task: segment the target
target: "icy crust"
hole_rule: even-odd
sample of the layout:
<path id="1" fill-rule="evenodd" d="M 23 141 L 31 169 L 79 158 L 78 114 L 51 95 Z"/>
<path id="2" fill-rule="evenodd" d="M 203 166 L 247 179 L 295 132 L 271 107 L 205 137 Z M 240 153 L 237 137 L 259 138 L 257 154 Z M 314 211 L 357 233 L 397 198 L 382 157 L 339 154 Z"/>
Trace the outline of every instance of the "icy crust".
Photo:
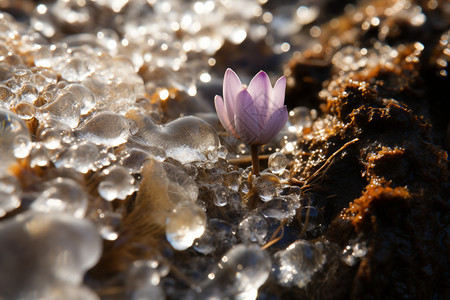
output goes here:
<path id="1" fill-rule="evenodd" d="M 448 105 L 440 97 L 448 69 L 448 31 L 443 4 L 431 0 L 422 6 L 412 1 L 389 1 L 346 6 L 342 19 L 329 17 L 333 6 L 324 1 L 323 7 L 301 3 L 267 10 L 262 1 L 81 1 L 60 1 L 32 6 L 29 29 L 6 13 L 0 13 L 0 172 L 0 260 L 2 259 L 0 298 L 92 299 L 105 298 L 195 299 L 316 298 L 369 298 L 387 290 L 393 298 L 424 291 L 428 297 L 444 295 L 436 274 L 448 274 L 442 237 L 448 221 L 445 217 L 448 174 L 446 153 L 432 144 L 427 123 L 419 115 L 429 100 L 431 116 L 437 117 L 440 133 L 433 138 L 445 139 Z M 272 60 L 275 54 L 288 53 L 296 47 L 287 73 L 289 121 L 272 142 L 262 147 L 263 170 L 259 178 L 252 175 L 247 147 L 225 132 L 213 111 L 208 92 L 219 92 L 218 77 L 211 71 L 234 59 L 247 60 L 249 65 Z M 243 40 L 266 51 L 269 58 L 242 51 Z M 423 98 L 424 90 L 434 97 Z"/>

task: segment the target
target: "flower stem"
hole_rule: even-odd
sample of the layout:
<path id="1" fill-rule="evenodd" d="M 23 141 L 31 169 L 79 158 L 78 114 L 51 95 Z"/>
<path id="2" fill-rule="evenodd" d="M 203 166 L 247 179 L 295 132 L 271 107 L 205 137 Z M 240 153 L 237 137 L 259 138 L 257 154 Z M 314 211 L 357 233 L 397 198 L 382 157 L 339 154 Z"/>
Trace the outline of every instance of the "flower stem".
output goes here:
<path id="1" fill-rule="evenodd" d="M 252 174 L 258 176 L 260 175 L 260 170 L 258 152 L 258 145 L 251 145 L 250 148 L 251 152 L 252 164 Z"/>

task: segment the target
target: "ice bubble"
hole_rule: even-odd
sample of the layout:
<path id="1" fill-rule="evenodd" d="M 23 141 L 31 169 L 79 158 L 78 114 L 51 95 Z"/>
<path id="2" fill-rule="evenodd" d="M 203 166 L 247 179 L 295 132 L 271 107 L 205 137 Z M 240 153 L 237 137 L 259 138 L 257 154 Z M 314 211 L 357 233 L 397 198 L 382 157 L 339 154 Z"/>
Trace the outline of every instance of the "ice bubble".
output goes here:
<path id="1" fill-rule="evenodd" d="M 175 250 L 184 250 L 192 246 L 193 242 L 202 235 L 205 230 L 206 224 L 206 215 L 202 208 L 193 203 L 191 206 L 177 207 L 168 217 L 166 223 L 166 238 Z"/>
<path id="2" fill-rule="evenodd" d="M 42 106 L 39 110 L 40 116 L 37 117 L 41 120 L 45 119 L 49 116 L 67 125 L 71 128 L 75 128 L 79 125 L 81 110 L 80 105 L 74 95 L 74 94 L 68 91 L 60 90 L 58 94 L 54 100 Z"/>
<path id="3" fill-rule="evenodd" d="M 0 104 L 5 107 L 10 107 L 13 101 L 16 97 L 16 95 L 12 92 L 10 88 L 5 85 L 1 84 L 0 85 Z"/>
<path id="4" fill-rule="evenodd" d="M 240 222 L 238 229 L 238 236 L 242 242 L 254 242 L 258 243 L 262 245 L 265 244 L 266 239 L 268 230 L 268 224 L 265 218 L 258 214 L 252 214 Z"/>
<path id="5" fill-rule="evenodd" d="M 277 189 L 280 183 L 279 178 L 276 176 L 270 173 L 261 173 L 260 176 L 256 177 L 256 179 L 254 179 L 254 187 L 257 193 L 257 194 L 262 201 L 270 201 L 276 194 Z"/>
<path id="6" fill-rule="evenodd" d="M 27 127 L 24 121 L 20 119 L 17 115 L 9 111 L 0 108 L 0 141 L 1 139 L 0 148 L 0 170 L 4 172 L 19 159 L 27 157 L 29 155 L 31 148 L 31 137 Z"/>
<path id="7" fill-rule="evenodd" d="M 348 265 L 350 266 L 354 266 L 358 260 L 366 255 L 368 250 L 365 242 L 358 242 L 352 241 L 351 243 L 344 248 L 341 255 L 341 259 Z"/>
<path id="8" fill-rule="evenodd" d="M 271 260 L 269 255 L 256 244 L 239 244 L 231 249 L 223 256 L 218 265 L 208 276 L 208 278 L 201 286 L 200 299 L 237 299 L 246 300 L 256 299 L 259 287 L 264 284 L 269 276 L 271 268 Z"/>
<path id="9" fill-rule="evenodd" d="M 204 233 L 203 233 L 201 237 L 196 239 L 194 242 L 193 248 L 198 252 L 206 255 L 215 251 L 216 249 L 216 245 L 214 235 L 207 227 Z"/>
<path id="10" fill-rule="evenodd" d="M 116 199 L 124 200 L 128 195 L 132 194 L 135 190 L 133 185 L 134 183 L 134 179 L 125 167 L 117 165 L 114 165 L 102 171 L 103 178 L 101 182 L 98 186 L 98 191 L 101 197 L 108 201 L 112 201 Z"/>
<path id="11" fill-rule="evenodd" d="M 213 190 L 214 194 L 214 204 L 219 207 L 225 206 L 228 202 L 229 190 L 227 187 L 222 186 L 218 186 Z"/>
<path id="12" fill-rule="evenodd" d="M 70 82 L 80 82 L 93 73 L 95 69 L 92 64 L 89 60 L 76 57 L 72 57 L 66 64 L 61 71 L 62 78 Z"/>
<path id="13" fill-rule="evenodd" d="M 35 107 L 33 104 L 26 102 L 18 102 L 14 107 L 14 112 L 23 120 L 28 120 L 32 119 L 35 115 L 36 109 L 35 111 Z"/>
<path id="14" fill-rule="evenodd" d="M 290 111 L 289 112 L 289 123 L 288 130 L 291 132 L 296 132 L 301 133 L 304 128 L 308 128 L 312 126 L 313 119 L 315 112 L 315 111 L 303 106 L 299 106 L 301 107 L 296 107 Z"/>
<path id="15" fill-rule="evenodd" d="M 86 214 L 88 199 L 83 187 L 75 181 L 69 178 L 62 178 L 60 177 L 48 182 L 48 186 L 38 197 L 32 204 L 31 208 L 37 211 L 44 212 L 54 211 L 57 212 L 64 212 L 72 215 L 78 218 L 83 218 Z"/>
<path id="16" fill-rule="evenodd" d="M 122 115 L 106 111 L 97 113 L 87 120 L 77 129 L 76 134 L 79 138 L 85 139 L 97 144 L 103 144 L 112 147 L 125 143 L 130 134 L 130 130 L 132 129 L 132 125 L 131 121 L 122 116 Z"/>
<path id="17" fill-rule="evenodd" d="M 40 45 L 34 50 L 33 54 L 34 62 L 36 66 L 41 67 L 49 68 L 51 67 L 51 63 L 52 53 L 49 46 L 45 45 Z"/>
<path id="18" fill-rule="evenodd" d="M 20 90 L 18 91 L 17 96 L 20 101 L 23 101 L 31 103 L 31 104 L 35 102 L 33 101 L 36 101 L 39 95 L 39 92 L 37 88 L 34 84 L 32 84 L 26 83 L 28 84 L 24 84 Z"/>
<path id="19" fill-rule="evenodd" d="M 283 197 L 274 197 L 271 201 L 263 203 L 259 208 L 261 214 L 267 218 L 273 218 L 279 220 L 287 219 L 295 215 L 295 207 L 291 204 L 287 198 Z"/>
<path id="20" fill-rule="evenodd" d="M 23 86 L 28 83 L 32 83 L 33 84 L 35 79 L 34 78 L 34 74 L 28 69 L 16 69 L 13 74 L 13 77 L 16 82 L 21 86 Z"/>
<path id="21" fill-rule="evenodd" d="M 310 281 L 313 275 L 322 267 L 326 260 L 326 257 L 324 253 L 324 248 L 322 243 L 313 244 L 305 240 L 298 240 L 290 245 L 284 250 L 279 251 L 274 254 L 274 273 L 279 283 L 284 286 L 296 286 L 303 289 Z"/>
<path id="22" fill-rule="evenodd" d="M 19 196 L 20 190 L 21 192 L 20 184 L 16 178 L 12 176 L 5 176 L 0 179 L 0 217 L 3 217 L 7 213 L 19 207 L 21 203 Z"/>
<path id="23" fill-rule="evenodd" d="M 182 170 L 169 163 L 165 162 L 162 164 L 168 179 L 168 195 L 170 200 L 176 205 L 180 206 L 185 205 L 189 206 L 197 200 L 199 189 L 194 179 Z"/>
<path id="24" fill-rule="evenodd" d="M 80 106 L 80 111 L 81 115 L 85 115 L 86 114 L 95 106 L 96 100 L 95 96 L 90 89 L 83 85 L 81 84 L 73 83 L 68 85 L 63 89 L 67 90 L 73 94 L 78 102 Z"/>
<path id="25" fill-rule="evenodd" d="M 223 175 L 224 179 L 224 184 L 234 191 L 238 191 L 241 183 L 242 178 L 240 173 L 237 171 L 231 171 L 227 173 L 226 173 Z"/>
<path id="26" fill-rule="evenodd" d="M 160 274 L 156 268 L 157 266 L 154 261 L 150 260 L 138 260 L 133 263 L 128 270 L 126 276 L 125 282 L 127 293 L 132 299 L 141 300 L 164 299 L 165 297 L 164 292 L 161 286 L 159 285 L 160 281 Z"/>
<path id="27" fill-rule="evenodd" d="M 56 167 L 61 167 L 70 168 L 84 174 L 92 170 L 97 170 L 96 162 L 100 159 L 99 153 L 100 155 L 99 149 L 96 145 L 91 142 L 87 141 L 82 141 L 84 142 L 74 144 L 68 148 L 63 152 L 55 163 Z"/>
<path id="28" fill-rule="evenodd" d="M 79 288 L 82 283 L 85 272 L 96 264 L 101 256 L 102 248 L 101 239 L 92 223 L 84 219 L 80 219 L 64 213 L 43 213 L 30 211 L 15 218 L 6 220 L 0 224 L 0 263 L 2 267 L 0 273 L 0 299 L 47 299 L 47 293 L 51 290 L 56 290 L 68 285 Z"/>
<path id="29" fill-rule="evenodd" d="M 122 157 L 121 161 L 121 165 L 125 167 L 132 173 L 140 173 L 142 169 L 145 162 L 146 161 L 150 159 L 150 154 L 145 151 L 140 149 L 132 148 L 128 150 L 127 150 L 126 154 Z"/>
<path id="30" fill-rule="evenodd" d="M 269 156 L 268 162 L 268 166 L 272 173 L 278 174 L 282 173 L 285 169 L 288 163 L 288 161 L 286 157 L 283 153 L 277 152 L 275 152 Z"/>
<path id="31" fill-rule="evenodd" d="M 70 143 L 72 140 L 72 132 L 71 128 L 67 125 L 57 120 L 58 119 L 49 118 L 42 121 L 38 127 L 36 134 L 38 139 L 46 148 L 50 150 L 54 150 L 60 148 L 61 144 L 64 142 Z"/>
<path id="32" fill-rule="evenodd" d="M 119 236 L 119 232 L 122 220 L 122 216 L 118 213 L 107 211 L 104 212 L 98 209 L 98 213 L 97 226 L 99 227 L 99 231 L 103 239 L 110 241 L 116 240 Z"/>
<path id="33" fill-rule="evenodd" d="M 213 127 L 201 119 L 193 116 L 182 117 L 164 125 L 156 125 L 151 118 L 136 114 L 132 117 L 136 122 L 139 129 L 136 134 L 132 136 L 131 140 L 144 146 L 153 146 L 163 148 L 166 152 L 167 156 L 174 158 L 184 164 L 196 161 L 202 161 L 206 159 L 206 154 L 216 150 L 220 145 L 219 139 Z"/>

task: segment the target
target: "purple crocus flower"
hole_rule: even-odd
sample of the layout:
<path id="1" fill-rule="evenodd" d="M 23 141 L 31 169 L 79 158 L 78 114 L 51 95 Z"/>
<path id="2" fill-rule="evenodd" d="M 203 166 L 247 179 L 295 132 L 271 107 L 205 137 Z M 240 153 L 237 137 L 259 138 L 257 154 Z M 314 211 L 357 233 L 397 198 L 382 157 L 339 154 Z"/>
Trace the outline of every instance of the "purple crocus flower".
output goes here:
<path id="1" fill-rule="evenodd" d="M 219 96 L 215 96 L 215 105 L 218 116 L 221 123 L 226 130 L 248 145 L 262 145 L 267 143 L 277 135 L 280 130 L 284 127 L 288 117 L 288 113 L 287 108 L 284 104 L 286 84 L 286 80 L 285 75 L 278 79 L 273 88 L 267 74 L 263 70 L 255 75 L 248 86 L 242 85 L 241 81 L 234 71 L 228 68 L 225 73 L 223 87 L 223 99 Z"/>

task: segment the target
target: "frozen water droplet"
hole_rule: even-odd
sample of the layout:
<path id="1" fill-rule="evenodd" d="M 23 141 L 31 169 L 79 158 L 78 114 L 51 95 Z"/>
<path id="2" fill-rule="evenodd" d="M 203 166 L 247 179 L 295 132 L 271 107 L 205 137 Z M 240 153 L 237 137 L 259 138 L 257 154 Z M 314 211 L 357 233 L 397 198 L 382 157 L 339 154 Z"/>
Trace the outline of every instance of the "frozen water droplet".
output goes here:
<path id="1" fill-rule="evenodd" d="M 221 207 L 225 206 L 228 202 L 229 189 L 227 187 L 221 186 L 217 186 L 219 187 L 214 188 L 214 204 L 219 207 Z"/>
<path id="2" fill-rule="evenodd" d="M 18 116 L 11 112 L 0 108 L 0 141 L 1 139 L 0 148 L 0 170 L 6 171 L 11 165 L 15 163 L 17 159 L 24 158 L 29 155 L 31 148 L 31 139 L 30 134 L 26 125 Z"/>
<path id="3" fill-rule="evenodd" d="M 218 265 L 213 272 L 208 275 L 209 278 L 205 281 L 201 287 L 202 290 L 200 298 L 215 299 L 255 299 L 258 293 L 259 286 L 263 285 L 269 276 L 271 265 L 271 260 L 269 255 L 256 244 L 239 244 L 228 251 L 222 258 Z"/>
<path id="4" fill-rule="evenodd" d="M 206 155 L 216 151 L 220 144 L 217 134 L 212 126 L 198 117 L 191 116 L 179 118 L 171 122 L 161 126 L 154 123 L 152 119 L 136 113 L 133 117 L 139 129 L 137 133 L 133 135 L 132 140 L 136 145 L 160 147 L 166 151 L 167 156 L 174 158 L 184 164 L 198 161 L 202 161 L 206 159 Z"/>
<path id="5" fill-rule="evenodd" d="M 116 199 L 124 200 L 126 197 L 134 192 L 134 179 L 128 171 L 127 169 L 121 166 L 116 165 L 108 168 L 102 171 L 102 175 L 105 175 L 98 187 L 98 191 L 101 197 L 109 201 Z"/>
<path id="6" fill-rule="evenodd" d="M 0 217 L 3 217 L 7 213 L 19 207 L 21 203 L 19 196 L 20 190 L 20 184 L 16 178 L 12 176 L 7 176 L 0 178 Z"/>
<path id="7" fill-rule="evenodd" d="M 31 205 L 31 208 L 37 211 L 46 212 L 52 211 L 69 213 L 78 218 L 83 218 L 87 209 L 87 195 L 83 188 L 78 183 L 71 179 L 59 177 L 49 182 L 47 187 Z"/>
<path id="8" fill-rule="evenodd" d="M 85 59 L 82 59 L 78 57 L 73 57 L 69 61 L 61 71 L 62 78 L 70 82 L 80 82 L 93 73 L 95 69 L 89 61 Z"/>
<path id="9" fill-rule="evenodd" d="M 49 68 L 51 67 L 51 63 L 52 53 L 49 46 L 45 45 L 40 45 L 33 53 L 34 62 L 36 66 L 40 67 Z"/>
<path id="10" fill-rule="evenodd" d="M 341 257 L 344 262 L 348 265 L 350 266 L 354 266 L 356 264 L 357 260 L 366 255 L 368 250 L 365 242 L 354 242 L 354 241 L 347 245 L 342 252 Z"/>
<path id="11" fill-rule="evenodd" d="M 10 88 L 2 84 L 0 84 L 0 104 L 6 107 L 9 107 L 12 103 L 16 96 L 11 90 Z"/>
<path id="12" fill-rule="evenodd" d="M 99 231 L 103 239 L 111 241 L 113 241 L 117 239 L 119 235 L 119 230 L 121 225 L 121 221 L 122 219 L 120 214 L 106 211 L 107 212 L 100 212 L 98 216 L 97 225 L 99 227 Z"/>
<path id="13" fill-rule="evenodd" d="M 223 175 L 224 179 L 224 184 L 234 191 L 238 191 L 241 183 L 242 178 L 240 173 L 237 171 L 232 171 L 227 173 L 226 173 Z"/>
<path id="14" fill-rule="evenodd" d="M 73 94 L 78 102 L 80 106 L 80 111 L 81 115 L 85 115 L 86 114 L 95 106 L 96 100 L 95 95 L 85 86 L 81 84 L 79 84 L 74 83 L 66 86 L 64 89 L 67 90 Z"/>
<path id="15" fill-rule="evenodd" d="M 47 149 L 40 144 L 41 143 L 36 143 L 32 148 L 30 154 L 30 166 L 33 167 L 38 166 L 40 167 L 47 166 L 49 162 L 49 157 Z"/>
<path id="16" fill-rule="evenodd" d="M 254 181 L 254 186 L 259 197 L 262 201 L 269 201 L 276 195 L 277 187 L 278 187 L 280 182 L 278 177 L 272 174 L 268 173 L 261 173 Z"/>
<path id="17" fill-rule="evenodd" d="M 32 104 L 38 97 L 39 96 L 39 92 L 37 88 L 34 84 L 32 84 L 26 83 L 28 84 L 24 84 L 20 90 L 17 95 L 19 100 L 22 101 L 24 101 Z"/>
<path id="18" fill-rule="evenodd" d="M 215 239 L 213 233 L 207 228 L 200 238 L 197 238 L 194 242 L 193 248 L 198 252 L 206 255 L 215 251 L 216 249 L 215 243 Z"/>
<path id="19" fill-rule="evenodd" d="M 194 240 L 200 237 L 205 230 L 206 222 L 206 213 L 198 206 L 194 204 L 190 206 L 178 207 L 168 216 L 166 223 L 166 238 L 175 250 L 184 250 L 192 246 Z"/>
<path id="20" fill-rule="evenodd" d="M 36 111 L 34 105 L 30 103 L 26 102 L 20 102 L 14 106 L 14 111 L 21 119 L 25 120 L 29 120 L 34 117 Z"/>
<path id="21" fill-rule="evenodd" d="M 76 218 L 68 214 L 60 213 L 43 213 L 31 211 L 6 220 L 0 224 L 0 256 L 2 263 L 2 268 L 0 274 L 0 299 L 47 299 L 48 291 L 65 286 L 80 288 L 86 271 L 97 263 L 102 253 L 102 242 L 95 227 L 89 220 Z"/>
<path id="22" fill-rule="evenodd" d="M 190 205 L 196 201 L 198 196 L 199 189 L 194 179 L 187 174 L 182 170 L 169 163 L 164 162 L 163 165 L 166 175 L 169 180 L 168 184 L 168 195 L 171 201 L 176 205 Z"/>
<path id="23" fill-rule="evenodd" d="M 28 156 L 30 152 L 32 144 L 31 143 L 28 135 L 19 135 L 14 138 L 12 148 L 13 146 L 13 153 L 16 158 L 24 158 Z"/>
<path id="24" fill-rule="evenodd" d="M 104 111 L 96 114 L 81 125 L 76 132 L 77 136 L 97 144 L 103 144 L 112 147 L 118 146 L 126 141 L 130 134 L 131 122 L 120 114 Z"/>
<path id="25" fill-rule="evenodd" d="M 27 83 L 34 83 L 34 74 L 28 69 L 16 69 L 13 74 L 13 77 L 16 82 L 21 86 L 23 86 Z"/>
<path id="26" fill-rule="evenodd" d="M 292 109 L 289 113 L 289 131 L 293 132 L 297 132 L 301 133 L 304 128 L 308 128 L 312 126 L 312 122 L 313 120 L 312 116 L 312 112 L 309 108 L 302 106 Z"/>
<path id="27" fill-rule="evenodd" d="M 258 214 L 252 214 L 246 218 L 239 224 L 238 231 L 238 235 L 242 242 L 256 242 L 261 245 L 265 244 L 266 239 L 268 230 L 268 224 L 265 218 Z"/>
<path id="28" fill-rule="evenodd" d="M 295 215 L 295 208 L 289 202 L 286 198 L 282 197 L 274 197 L 271 201 L 264 203 L 260 206 L 260 210 L 261 214 L 267 218 L 273 218 L 278 220 L 282 220 L 290 217 Z"/>
<path id="29" fill-rule="evenodd" d="M 68 91 L 60 90 L 58 94 L 54 100 L 46 104 L 39 109 L 40 114 L 39 118 L 43 120 L 50 116 L 55 119 L 67 125 L 71 128 L 75 128 L 78 126 L 80 119 L 80 106 L 77 100 L 73 94 Z"/>
<path id="30" fill-rule="evenodd" d="M 99 158 L 99 151 L 98 147 L 94 144 L 88 141 L 84 141 L 82 142 L 71 146 L 63 152 L 59 158 L 55 163 L 56 167 L 61 167 L 70 168 L 84 174 L 92 170 L 96 170 L 97 168 L 96 163 Z"/>
<path id="31" fill-rule="evenodd" d="M 268 162 L 268 166 L 272 173 L 278 174 L 282 173 L 285 169 L 288 163 L 288 161 L 286 157 L 283 153 L 277 152 L 275 152 L 269 156 Z"/>
<path id="32" fill-rule="evenodd" d="M 322 267 L 326 260 L 324 252 L 323 244 L 319 243 L 313 244 L 305 240 L 297 240 L 284 250 L 279 251 L 274 254 L 275 266 L 274 273 L 280 284 L 286 286 L 297 286 L 301 288 L 305 287 L 310 281 L 315 272 L 319 270 Z"/>
<path id="33" fill-rule="evenodd" d="M 131 265 L 126 274 L 125 284 L 127 292 L 131 297 L 131 299 L 140 299 L 144 300 L 159 299 L 165 299 L 164 291 L 159 284 L 160 280 L 160 274 L 156 268 L 153 261 L 141 260 L 137 260 Z"/>

